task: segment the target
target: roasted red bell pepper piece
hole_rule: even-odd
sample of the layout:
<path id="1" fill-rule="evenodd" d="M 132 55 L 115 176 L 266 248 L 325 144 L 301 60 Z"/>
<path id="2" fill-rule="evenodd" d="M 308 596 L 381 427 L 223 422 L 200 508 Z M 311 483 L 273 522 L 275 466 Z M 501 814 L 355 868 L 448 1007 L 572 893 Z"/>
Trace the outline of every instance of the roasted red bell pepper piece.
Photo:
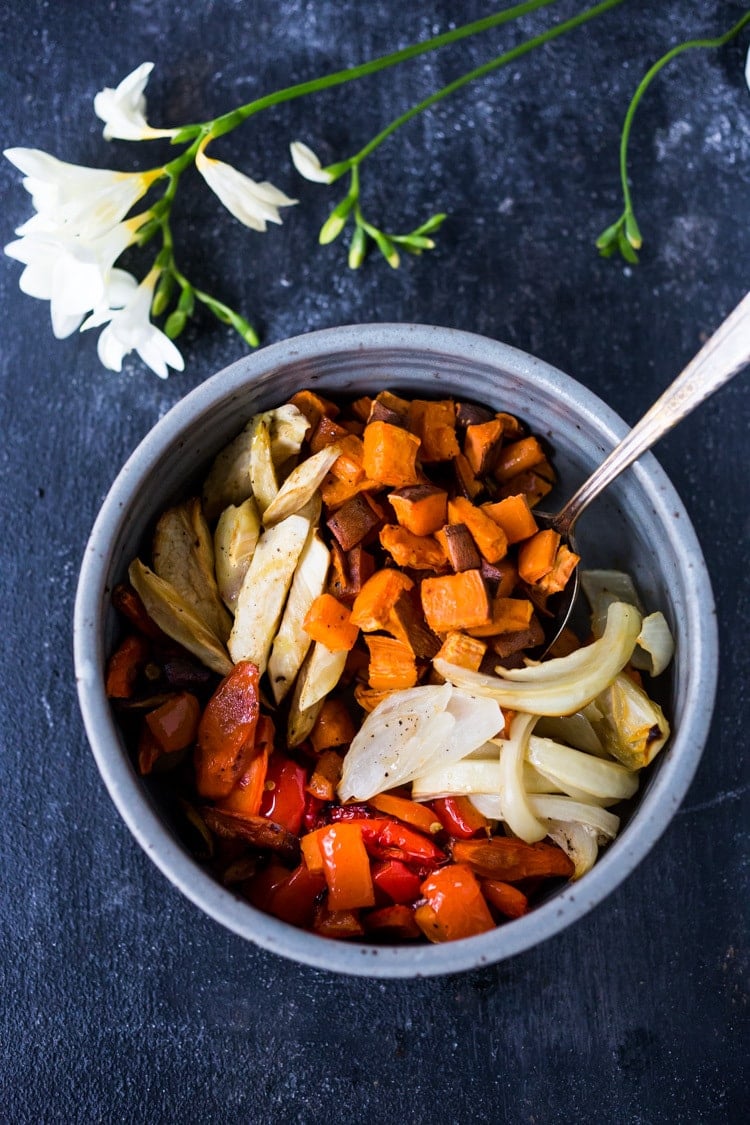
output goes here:
<path id="1" fill-rule="evenodd" d="M 442 829 L 442 823 L 428 805 L 388 793 L 384 793 L 375 796 L 369 800 L 369 804 L 375 809 L 389 817 L 394 817 L 431 836 Z"/>
<path id="2" fill-rule="evenodd" d="M 419 939 L 421 932 L 415 920 L 414 911 L 406 905 L 392 905 L 368 912 L 362 917 L 367 934 L 384 940 L 397 941 L 407 941 Z"/>
<path id="3" fill-rule="evenodd" d="M 432 800 L 431 806 L 446 832 L 454 838 L 468 839 L 481 833 L 486 835 L 491 823 L 478 811 L 466 796 L 455 796 Z"/>
<path id="4" fill-rule="evenodd" d="M 260 815 L 265 816 L 282 825 L 295 835 L 300 833 L 307 800 L 305 789 L 307 778 L 307 771 L 294 760 L 276 751 L 270 758 L 260 808 Z"/>
<path id="5" fill-rule="evenodd" d="M 237 781 L 246 770 L 255 752 L 255 736 L 259 713 L 258 691 L 259 687 L 259 675 L 257 666 L 249 661 L 242 661 L 224 678 L 206 706 L 198 728 L 198 744 L 195 755 L 196 788 L 201 796 L 211 799 L 219 799 L 228 796 Z"/>
<path id="6" fill-rule="evenodd" d="M 478 876 L 510 882 L 536 876 L 550 877 L 555 876 L 570 877 L 573 872 L 573 863 L 559 847 L 541 842 L 529 844 L 515 838 L 498 836 L 490 839 L 457 841 L 451 848 L 453 857 L 458 864 L 467 864 Z"/>
<path id="7" fill-rule="evenodd" d="M 313 931 L 322 936 L 339 939 L 358 938 L 363 937 L 365 932 L 357 910 L 331 910 L 324 904 L 318 904 L 315 908 L 313 923 Z"/>
<path id="8" fill-rule="evenodd" d="M 272 892 L 267 910 L 276 917 L 290 924 L 304 928 L 309 928 L 313 922 L 317 897 L 324 891 L 326 884 L 324 874 L 310 872 L 303 862 L 288 875 L 287 879 Z"/>
<path id="9" fill-rule="evenodd" d="M 276 891 L 288 881 L 290 874 L 290 870 L 274 858 L 270 863 L 259 871 L 252 879 L 247 889 L 247 896 L 252 905 L 266 912 L 270 911 Z"/>
<path id="10" fill-rule="evenodd" d="M 146 636 L 158 640 L 167 640 L 166 636 L 160 628 L 150 617 L 141 599 L 134 589 L 127 584 L 118 584 L 114 589 L 112 595 L 112 602 L 115 609 L 125 617 L 142 633 Z"/>
<path id="11" fill-rule="evenodd" d="M 397 860 L 386 860 L 374 864 L 372 868 L 372 878 L 377 889 L 383 892 L 396 904 L 405 904 L 414 902 L 420 895 L 420 876 L 403 863 Z"/>
<path id="12" fill-rule="evenodd" d="M 361 824 L 354 822 L 331 824 L 320 835 L 318 840 L 323 862 L 323 871 L 328 888 L 328 906 L 331 911 L 346 911 L 375 905 L 375 897 L 369 858 L 364 844 Z"/>
<path id="13" fill-rule="evenodd" d="M 107 698 L 128 699 L 132 697 L 139 673 L 149 659 L 151 647 L 146 638 L 139 635 L 131 634 L 124 639 L 108 661 L 105 684 Z"/>
<path id="14" fill-rule="evenodd" d="M 363 836 L 368 849 L 374 857 L 381 859 L 396 859 L 408 864 L 429 867 L 436 865 L 445 859 L 445 854 L 427 837 L 406 825 L 391 819 L 383 819 L 363 822 Z"/>
<path id="15" fill-rule="evenodd" d="M 421 891 L 427 902 L 415 910 L 415 921 L 429 941 L 438 942 L 457 940 L 477 935 L 495 929 L 495 924 L 476 878 L 471 870 L 463 864 L 451 864 L 433 873 L 421 884 Z"/>
<path id="16" fill-rule="evenodd" d="M 172 695 L 160 706 L 146 714 L 145 722 L 156 740 L 165 752 L 174 752 L 185 748 L 195 741 L 200 717 L 200 705 L 198 699 L 190 692 L 180 692 Z"/>

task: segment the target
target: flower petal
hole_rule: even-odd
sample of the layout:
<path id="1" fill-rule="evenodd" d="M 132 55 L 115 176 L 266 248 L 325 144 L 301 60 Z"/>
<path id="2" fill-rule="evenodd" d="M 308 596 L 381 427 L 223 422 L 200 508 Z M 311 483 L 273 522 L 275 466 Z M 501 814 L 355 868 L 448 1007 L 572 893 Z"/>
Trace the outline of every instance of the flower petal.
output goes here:
<path id="1" fill-rule="evenodd" d="M 298 172 L 305 178 L 310 181 L 322 183 L 329 183 L 333 182 L 333 177 L 327 170 L 323 168 L 318 157 L 308 146 L 301 142 L 295 141 L 290 144 L 290 151 L 293 163 Z"/>
<path id="2" fill-rule="evenodd" d="M 105 139 L 143 140 L 163 136 L 173 136 L 177 129 L 153 129 L 145 119 L 146 105 L 144 91 L 154 64 L 146 61 L 123 79 L 115 89 L 106 87 L 94 96 L 94 112 L 105 124 L 103 132 Z"/>
<path id="3" fill-rule="evenodd" d="M 281 224 L 282 220 L 277 206 L 289 206 L 295 203 L 268 182 L 259 184 L 230 165 L 206 156 L 201 147 L 196 156 L 196 167 L 225 207 L 243 224 L 258 231 L 265 231 L 268 222 Z"/>

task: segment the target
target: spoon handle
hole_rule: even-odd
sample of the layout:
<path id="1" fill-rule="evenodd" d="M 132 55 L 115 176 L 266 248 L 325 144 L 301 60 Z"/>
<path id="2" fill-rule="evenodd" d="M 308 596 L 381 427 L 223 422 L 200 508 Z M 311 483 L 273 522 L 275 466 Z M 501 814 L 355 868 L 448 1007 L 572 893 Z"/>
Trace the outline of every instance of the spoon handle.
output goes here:
<path id="1" fill-rule="evenodd" d="M 624 470 L 655 444 L 659 439 L 732 378 L 750 361 L 750 293 L 748 293 L 649 410 L 570 499 L 553 520 L 555 529 L 564 535 L 568 534 L 583 509 Z"/>

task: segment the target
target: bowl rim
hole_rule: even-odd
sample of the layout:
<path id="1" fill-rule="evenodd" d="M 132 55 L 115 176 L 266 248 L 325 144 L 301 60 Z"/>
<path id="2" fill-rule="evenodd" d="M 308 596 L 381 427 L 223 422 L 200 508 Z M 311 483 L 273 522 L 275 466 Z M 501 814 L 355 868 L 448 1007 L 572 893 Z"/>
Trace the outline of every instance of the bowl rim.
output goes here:
<path id="1" fill-rule="evenodd" d="M 636 835 L 626 829 L 580 883 L 572 883 L 525 916 L 481 936 L 441 945 L 382 946 L 332 941 L 293 927 L 257 910 L 206 873 L 171 834 L 119 744 L 113 717 L 104 693 L 101 617 L 109 597 L 106 582 L 113 549 L 136 491 L 166 451 L 196 418 L 286 364 L 355 352 L 391 350 L 467 358 L 519 377 L 534 377 L 566 404 L 594 420 L 598 438 L 613 446 L 630 427 L 594 393 L 548 363 L 504 343 L 463 330 L 421 324 L 375 323 L 324 328 L 267 346 L 228 365 L 183 397 L 154 425 L 125 462 L 102 503 L 83 555 L 74 611 L 74 660 L 79 702 L 91 750 L 110 797 L 136 840 L 171 882 L 206 913 L 232 931 L 267 950 L 318 969 L 378 978 L 408 978 L 461 972 L 504 960 L 551 938 L 597 905 L 629 876 L 667 828 L 694 777 L 708 735 L 718 680 L 718 632 L 711 584 L 696 533 L 677 493 L 651 453 L 644 456 L 629 469 L 649 498 L 654 514 L 675 547 L 690 560 L 690 585 L 694 596 L 686 600 L 686 630 L 693 642 L 683 721 L 638 807 Z"/>

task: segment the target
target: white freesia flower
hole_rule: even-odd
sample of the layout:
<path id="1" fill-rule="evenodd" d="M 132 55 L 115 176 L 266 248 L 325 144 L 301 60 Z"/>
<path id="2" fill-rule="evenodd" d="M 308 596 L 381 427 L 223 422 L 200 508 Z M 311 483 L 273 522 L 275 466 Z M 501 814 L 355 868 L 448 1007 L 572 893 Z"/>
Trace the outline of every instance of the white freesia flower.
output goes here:
<path id="1" fill-rule="evenodd" d="M 281 224 L 282 220 L 278 208 L 296 204 L 297 200 L 291 199 L 269 182 L 256 182 L 230 165 L 208 157 L 204 152 L 208 137 L 200 147 L 196 155 L 195 163 L 198 170 L 226 208 L 243 224 L 257 231 L 266 231 L 268 222 Z"/>
<path id="2" fill-rule="evenodd" d="M 120 221 L 163 172 L 160 168 L 144 172 L 128 173 L 68 164 L 38 149 L 13 148 L 4 150 L 4 154 L 24 175 L 23 185 L 31 195 L 34 208 L 39 214 L 27 223 L 22 233 L 39 232 L 50 227 L 65 227 L 83 238 L 96 238 L 106 233 Z"/>
<path id="3" fill-rule="evenodd" d="M 155 129 L 148 124 L 145 117 L 146 109 L 146 101 L 144 91 L 154 64 L 150 62 L 144 62 L 122 80 L 115 89 L 107 87 L 97 93 L 94 99 L 94 112 L 105 123 L 103 133 L 105 139 L 141 140 L 162 137 L 175 136 L 179 129 Z"/>
<path id="4" fill-rule="evenodd" d="M 290 150 L 293 163 L 298 172 L 305 178 L 310 181 L 322 183 L 329 183 L 333 182 L 334 177 L 327 169 L 323 168 L 318 157 L 308 146 L 301 142 L 296 141 L 291 143 Z"/>
<path id="5" fill-rule="evenodd" d="M 105 303 L 113 272 L 114 264 L 126 247 L 135 241 L 137 229 L 145 219 L 141 216 L 117 225 L 100 237 L 86 240 L 69 233 L 65 227 L 28 230 L 30 223 L 19 229 L 23 237 L 5 246 L 5 253 L 26 266 L 19 281 L 20 290 L 30 296 L 49 301 L 53 331 L 56 338 L 65 338 L 77 329 L 85 314 Z"/>
<path id="6" fill-rule="evenodd" d="M 745 71 L 745 76 L 746 84 L 750 90 L 750 49 L 749 47 L 746 60 Z"/>
<path id="7" fill-rule="evenodd" d="M 152 270 L 145 279 L 131 292 L 122 308 L 95 312 L 82 326 L 82 331 L 110 320 L 100 335 L 97 348 L 99 357 L 104 366 L 117 372 L 121 371 L 123 358 L 134 349 L 143 361 L 161 378 L 168 377 L 168 366 L 180 371 L 184 370 L 184 362 L 181 354 L 174 343 L 149 320 L 154 288 L 159 276 L 159 270 Z"/>

